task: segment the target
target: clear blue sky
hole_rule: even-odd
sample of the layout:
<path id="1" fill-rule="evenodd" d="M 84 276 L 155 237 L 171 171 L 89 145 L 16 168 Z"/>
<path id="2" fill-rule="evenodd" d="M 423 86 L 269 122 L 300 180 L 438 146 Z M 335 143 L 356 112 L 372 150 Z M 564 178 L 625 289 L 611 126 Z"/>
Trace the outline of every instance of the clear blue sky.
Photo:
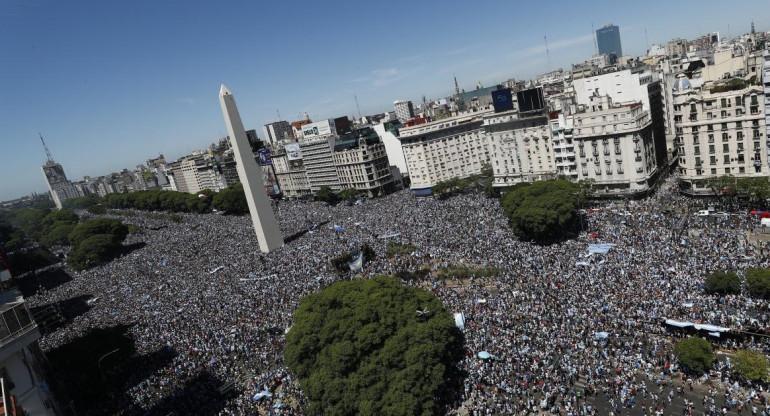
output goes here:
<path id="1" fill-rule="evenodd" d="M 395 99 L 441 98 L 453 92 L 453 75 L 457 76 L 461 88 L 471 90 L 479 80 L 486 86 L 509 78 L 528 79 L 548 69 L 542 36 L 548 36 L 552 67 L 566 67 L 590 57 L 594 48 L 591 28 L 613 23 L 621 27 L 623 53 L 637 55 L 645 53 L 645 27 L 650 45 L 676 37 L 692 38 L 713 31 L 735 35 L 748 32 L 752 18 L 758 30 L 770 30 L 770 15 L 764 1 L 725 2 L 721 1 L 554 1 L 376 2 L 346 1 L 132 0 L 1 0 L 0 9 L 0 201 L 47 189 L 39 166 L 46 161 L 37 133 L 42 132 L 56 161 L 62 164 L 71 181 L 135 166 L 160 153 L 172 159 L 204 147 L 226 134 L 217 95 L 222 82 L 235 94 L 245 126 L 261 133 L 263 124 L 277 120 L 276 109 L 283 119 L 293 120 L 306 111 L 314 119 L 356 114 L 355 93 L 364 114 L 390 110 Z"/>

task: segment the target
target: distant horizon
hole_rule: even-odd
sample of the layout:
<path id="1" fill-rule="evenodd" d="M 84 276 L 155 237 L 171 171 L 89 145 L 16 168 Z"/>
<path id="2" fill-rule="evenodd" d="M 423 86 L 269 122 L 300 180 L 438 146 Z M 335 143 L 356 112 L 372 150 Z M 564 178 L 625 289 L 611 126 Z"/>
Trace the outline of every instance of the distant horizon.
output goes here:
<path id="1" fill-rule="evenodd" d="M 498 4 L 490 1 L 439 7 L 433 4 L 392 3 L 388 10 L 379 4 L 335 3 L 255 4 L 241 1 L 229 5 L 139 1 L 129 4 L 65 4 L 47 0 L 10 0 L 0 5 L 0 49 L 8 62 L 0 70 L 3 94 L 0 98 L 0 143 L 2 150 L 0 202 L 47 191 L 40 167 L 46 159 L 37 133 L 41 132 L 55 160 L 63 166 L 69 180 L 78 182 L 85 175 L 96 177 L 134 167 L 163 153 L 170 161 L 205 147 L 227 135 L 216 95 L 222 82 L 232 89 L 247 129 L 254 129 L 264 141 L 262 125 L 281 119 L 291 122 L 307 113 L 314 120 L 358 115 L 356 100 L 365 116 L 390 111 L 394 100 L 441 99 L 454 93 L 454 76 L 463 90 L 471 91 L 479 81 L 486 87 L 511 79 L 532 80 L 539 74 L 583 62 L 595 54 L 594 31 L 609 23 L 619 26 L 623 52 L 634 57 L 646 54 L 647 47 L 677 38 L 692 39 L 714 31 L 731 38 L 749 32 L 752 19 L 757 31 L 768 31 L 770 15 L 751 15 L 752 8 L 765 3 L 749 1 L 739 8 L 725 8 L 722 2 L 704 1 L 695 6 L 659 1 L 627 4 L 619 11 L 616 3 L 604 0 L 578 5 L 561 1 L 544 4 Z M 226 16 L 227 24 L 217 24 L 210 16 Z M 545 54 L 545 36 L 551 57 Z"/>

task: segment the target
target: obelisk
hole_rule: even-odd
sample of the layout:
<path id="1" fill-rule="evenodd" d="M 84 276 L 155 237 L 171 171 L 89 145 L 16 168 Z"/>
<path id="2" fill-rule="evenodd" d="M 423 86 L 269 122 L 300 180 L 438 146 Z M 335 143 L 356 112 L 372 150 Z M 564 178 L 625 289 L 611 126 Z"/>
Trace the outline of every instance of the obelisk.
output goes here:
<path id="1" fill-rule="evenodd" d="M 219 95 L 220 102 L 223 114 L 237 166 L 238 175 L 243 187 L 260 249 L 264 253 L 268 253 L 282 246 L 284 242 L 268 197 L 265 191 L 261 170 L 257 164 L 249 143 L 232 93 L 222 83 Z"/>

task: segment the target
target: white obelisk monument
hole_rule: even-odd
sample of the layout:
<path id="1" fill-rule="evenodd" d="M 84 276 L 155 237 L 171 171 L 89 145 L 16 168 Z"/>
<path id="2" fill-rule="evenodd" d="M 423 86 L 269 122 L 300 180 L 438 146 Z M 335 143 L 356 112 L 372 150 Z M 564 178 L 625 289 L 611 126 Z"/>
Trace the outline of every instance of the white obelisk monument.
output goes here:
<path id="1" fill-rule="evenodd" d="M 268 197 L 264 188 L 262 172 L 256 162 L 249 143 L 232 93 L 222 84 L 219 95 L 220 102 L 223 114 L 237 166 L 238 175 L 243 187 L 257 238 L 259 242 L 260 250 L 264 253 L 268 253 L 282 246 L 284 242 Z"/>

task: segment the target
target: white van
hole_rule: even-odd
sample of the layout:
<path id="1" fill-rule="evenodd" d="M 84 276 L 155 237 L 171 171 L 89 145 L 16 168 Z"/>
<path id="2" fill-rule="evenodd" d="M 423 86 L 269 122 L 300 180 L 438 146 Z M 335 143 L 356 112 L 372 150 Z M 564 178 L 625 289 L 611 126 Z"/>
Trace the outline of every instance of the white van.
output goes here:
<path id="1" fill-rule="evenodd" d="M 770 228 L 770 218 L 762 218 L 760 224 L 762 227 L 766 228 Z"/>
<path id="2" fill-rule="evenodd" d="M 710 212 L 708 211 L 710 210 L 701 210 L 697 212 L 698 217 L 699 216 L 708 216 Z"/>

